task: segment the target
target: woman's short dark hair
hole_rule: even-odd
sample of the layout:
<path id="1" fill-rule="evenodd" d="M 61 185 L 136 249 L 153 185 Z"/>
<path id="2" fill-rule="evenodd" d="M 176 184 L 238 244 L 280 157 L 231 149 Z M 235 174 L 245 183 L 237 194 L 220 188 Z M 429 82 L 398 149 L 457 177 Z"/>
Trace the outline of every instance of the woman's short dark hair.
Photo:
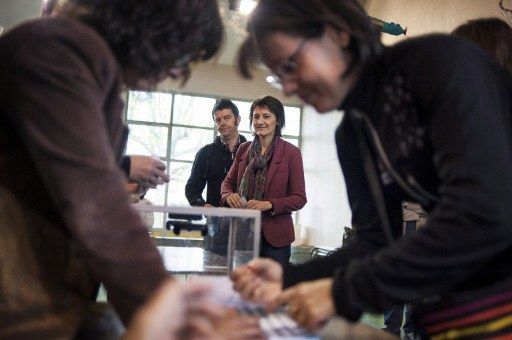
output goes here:
<path id="1" fill-rule="evenodd" d="M 276 117 L 277 124 L 275 132 L 276 135 L 281 136 L 281 131 L 283 127 L 284 129 L 285 123 L 285 116 L 284 107 L 282 103 L 276 98 L 271 96 L 265 96 L 265 97 L 257 99 L 253 102 L 250 108 L 250 112 L 249 119 L 251 126 L 252 124 L 253 116 L 253 112 L 254 108 L 259 107 L 264 107 L 273 113 Z"/>
<path id="2" fill-rule="evenodd" d="M 219 111 L 225 109 L 230 109 L 236 118 L 240 117 L 239 116 L 239 111 L 237 107 L 231 100 L 227 99 L 218 99 L 215 103 L 213 108 L 212 111 L 212 117 L 215 119 L 214 115 L 216 111 Z"/>
<path id="3" fill-rule="evenodd" d="M 239 69 L 242 75 L 247 78 L 251 77 L 250 69 L 258 60 L 257 52 L 259 43 L 268 35 L 279 32 L 308 39 L 321 37 L 327 25 L 339 31 L 347 32 L 351 38 L 348 48 L 351 58 L 346 74 L 351 72 L 366 61 L 369 57 L 378 53 L 381 48 L 378 32 L 359 3 L 354 0 L 260 0 L 250 16 L 247 28 L 249 34 L 239 50 L 238 61 Z"/>
<path id="4" fill-rule="evenodd" d="M 188 69 L 188 62 L 193 61 L 207 60 L 217 52 L 221 45 L 223 33 L 223 27 L 219 11 L 217 0 L 154 0 L 150 1 L 130 0 L 71 0 L 69 1 L 86 9 L 80 19 L 95 27 L 108 43 L 121 66 L 125 70 L 131 69 L 136 72 L 137 76 L 142 79 L 155 78 L 159 77 L 173 67 L 179 66 Z"/>
<path id="5" fill-rule="evenodd" d="M 481 19 L 471 20 L 455 29 L 452 33 L 453 35 L 465 38 L 470 40 L 476 44 L 489 54 L 495 61 L 510 72 L 512 73 L 512 28 L 504 21 L 498 18 L 483 18 Z"/>

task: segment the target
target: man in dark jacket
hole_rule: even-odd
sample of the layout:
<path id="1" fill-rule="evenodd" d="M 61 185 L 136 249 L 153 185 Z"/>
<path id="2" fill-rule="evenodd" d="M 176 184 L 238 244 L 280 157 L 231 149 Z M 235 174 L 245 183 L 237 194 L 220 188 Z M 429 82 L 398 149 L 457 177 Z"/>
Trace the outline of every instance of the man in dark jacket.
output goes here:
<path id="1" fill-rule="evenodd" d="M 221 185 L 223 181 L 230 169 L 240 144 L 246 141 L 246 138 L 238 134 L 238 128 L 241 118 L 237 107 L 230 99 L 219 99 L 215 104 L 212 111 L 212 116 L 219 134 L 215 139 L 213 143 L 206 145 L 200 149 L 196 155 L 189 180 L 187 182 L 185 189 L 185 194 L 191 206 L 220 206 L 221 196 Z M 214 224 L 214 230 L 209 230 L 204 239 L 204 249 L 220 255 L 226 255 L 229 226 L 215 219 Z M 207 184 L 207 189 L 206 202 L 202 196 L 202 192 Z"/>
<path id="2" fill-rule="evenodd" d="M 187 182 L 185 189 L 185 195 L 191 206 L 220 206 L 220 187 L 232 164 L 239 145 L 247 140 L 244 136 L 239 135 L 238 126 L 241 120 L 238 109 L 234 103 L 228 99 L 221 99 L 216 102 L 212 111 L 212 115 L 219 135 L 215 139 L 213 143 L 206 145 L 200 149 L 196 155 L 189 180 Z M 202 192 L 207 184 L 207 189 L 206 202 L 202 196 Z"/>

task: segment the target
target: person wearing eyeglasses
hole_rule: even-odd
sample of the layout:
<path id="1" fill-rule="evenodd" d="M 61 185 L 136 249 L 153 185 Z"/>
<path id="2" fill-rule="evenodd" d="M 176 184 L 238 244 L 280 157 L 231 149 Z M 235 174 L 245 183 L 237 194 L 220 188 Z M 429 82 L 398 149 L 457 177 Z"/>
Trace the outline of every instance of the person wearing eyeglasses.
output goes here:
<path id="1" fill-rule="evenodd" d="M 433 35 L 407 40 L 392 47 L 383 47 L 368 16 L 355 0 L 260 0 L 249 18 L 248 35 L 239 52 L 239 66 L 243 75 L 250 76 L 250 67 L 259 57 L 278 78 L 286 95 L 296 95 L 320 113 L 341 109 L 345 114 L 335 133 L 336 144 L 352 213 L 352 226 L 357 232 L 354 242 L 326 257 L 306 264 L 282 266 L 268 259 L 259 259 L 233 272 L 234 287 L 246 298 L 287 305 L 287 311 L 298 323 L 312 330 L 320 329 L 329 317 L 337 314 L 351 321 L 358 320 L 364 311 L 383 312 L 394 306 L 411 302 L 421 311 L 425 311 L 421 302 L 436 296 L 445 297 L 499 284 L 509 287 L 512 277 L 512 236 L 510 203 L 512 199 L 512 159 L 510 122 L 506 120 L 512 110 L 512 83 L 510 76 L 479 51 L 474 45 L 446 35 Z M 401 205 L 403 201 L 416 201 L 430 212 L 426 226 L 409 235 L 401 236 Z M 501 319 L 500 327 L 486 329 L 509 335 L 507 319 Z"/>
<path id="2" fill-rule="evenodd" d="M 280 137 L 285 124 L 285 114 L 283 105 L 278 99 L 271 96 L 265 96 L 254 101 L 250 109 L 249 118 L 255 138 L 252 142 L 243 143 L 239 148 L 232 166 L 221 186 L 222 205 L 234 208 L 258 210 L 262 211 L 262 227 L 260 256 L 270 258 L 284 265 L 289 262 L 291 253 L 291 244 L 294 239 L 294 229 L 291 213 L 300 209 L 307 203 L 302 157 L 299 149 Z"/>
<path id="3" fill-rule="evenodd" d="M 32 20 L 12 29 L 0 38 L 0 88 L 2 95 L 0 106 L 0 254 L 0 338 L 71 338 L 77 335 L 101 281 L 107 289 L 109 299 L 126 325 L 137 309 L 168 277 L 161 258 L 139 214 L 130 207 L 123 185 L 124 177 L 118 165 L 126 140 L 126 129 L 122 120 L 123 104 L 120 98 L 121 90 L 128 88 L 152 88 L 163 78 L 187 79 L 189 72 L 188 63 L 207 60 L 219 50 L 222 39 L 222 25 L 217 2 L 208 0 L 159 0 L 148 2 L 133 0 L 72 0 L 62 2 L 62 9 L 52 17 Z"/>

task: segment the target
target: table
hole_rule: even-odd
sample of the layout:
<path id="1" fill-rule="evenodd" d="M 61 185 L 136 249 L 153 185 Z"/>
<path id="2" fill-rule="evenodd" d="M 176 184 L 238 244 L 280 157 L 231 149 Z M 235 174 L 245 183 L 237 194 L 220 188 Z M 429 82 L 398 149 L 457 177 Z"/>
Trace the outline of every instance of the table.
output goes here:
<path id="1" fill-rule="evenodd" d="M 361 323 L 350 323 L 343 319 L 338 317 L 332 318 L 318 335 L 309 333 L 297 326 L 295 322 L 286 315 L 283 310 L 270 314 L 264 313 L 262 307 L 252 303 L 243 301 L 238 294 L 232 289 L 232 285 L 228 277 L 220 276 L 196 276 L 189 281 L 192 283 L 201 283 L 213 288 L 211 292 L 211 296 L 212 300 L 222 305 L 233 308 L 244 314 L 255 315 L 260 318 L 260 326 L 265 333 L 268 339 L 298 339 L 296 340 L 339 339 L 347 340 L 360 339 L 398 340 L 398 338 L 388 333 Z"/>
<path id="2" fill-rule="evenodd" d="M 214 288 L 211 293 L 214 301 L 247 314 L 260 316 L 260 324 L 269 339 L 344 339 L 348 340 L 357 339 L 371 339 L 392 340 L 398 338 L 388 333 L 361 323 L 351 324 L 341 318 L 332 318 L 319 335 L 307 333 L 299 327 L 282 311 L 275 313 L 267 314 L 263 312 L 261 306 L 242 301 L 238 294 L 232 290 L 232 285 L 227 275 L 226 258 L 197 247 L 177 247 L 159 246 L 158 249 L 163 258 L 166 269 L 173 274 L 189 276 L 188 283 L 202 283 Z"/>
<path id="3" fill-rule="evenodd" d="M 399 337 L 379 329 L 374 328 L 359 322 L 357 323 L 350 323 L 340 317 L 333 317 L 327 324 L 319 334 L 321 339 L 326 340 L 347 340 L 358 339 L 373 340 L 371 339 L 380 340 L 399 340 Z"/>

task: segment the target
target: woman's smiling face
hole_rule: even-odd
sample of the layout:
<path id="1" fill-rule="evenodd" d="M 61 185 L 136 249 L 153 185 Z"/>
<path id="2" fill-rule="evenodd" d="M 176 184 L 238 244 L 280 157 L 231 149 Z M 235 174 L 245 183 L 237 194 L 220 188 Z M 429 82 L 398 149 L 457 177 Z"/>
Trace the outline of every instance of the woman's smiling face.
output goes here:
<path id="1" fill-rule="evenodd" d="M 338 108 L 355 82 L 354 75 L 344 76 L 350 60 L 350 54 L 343 51 L 349 44 L 350 38 L 347 33 L 335 31 L 334 29 L 327 27 L 322 35 L 317 38 L 307 39 L 281 32 L 273 33 L 263 38 L 261 46 L 263 61 L 275 74 L 282 85 L 284 94 L 288 96 L 297 95 L 305 102 L 311 105 L 319 112 L 325 112 Z"/>
<path id="2" fill-rule="evenodd" d="M 252 115 L 252 127 L 255 134 L 261 138 L 270 136 L 274 137 L 277 125 L 277 120 L 276 115 L 265 106 L 257 106 L 253 108 Z"/>

